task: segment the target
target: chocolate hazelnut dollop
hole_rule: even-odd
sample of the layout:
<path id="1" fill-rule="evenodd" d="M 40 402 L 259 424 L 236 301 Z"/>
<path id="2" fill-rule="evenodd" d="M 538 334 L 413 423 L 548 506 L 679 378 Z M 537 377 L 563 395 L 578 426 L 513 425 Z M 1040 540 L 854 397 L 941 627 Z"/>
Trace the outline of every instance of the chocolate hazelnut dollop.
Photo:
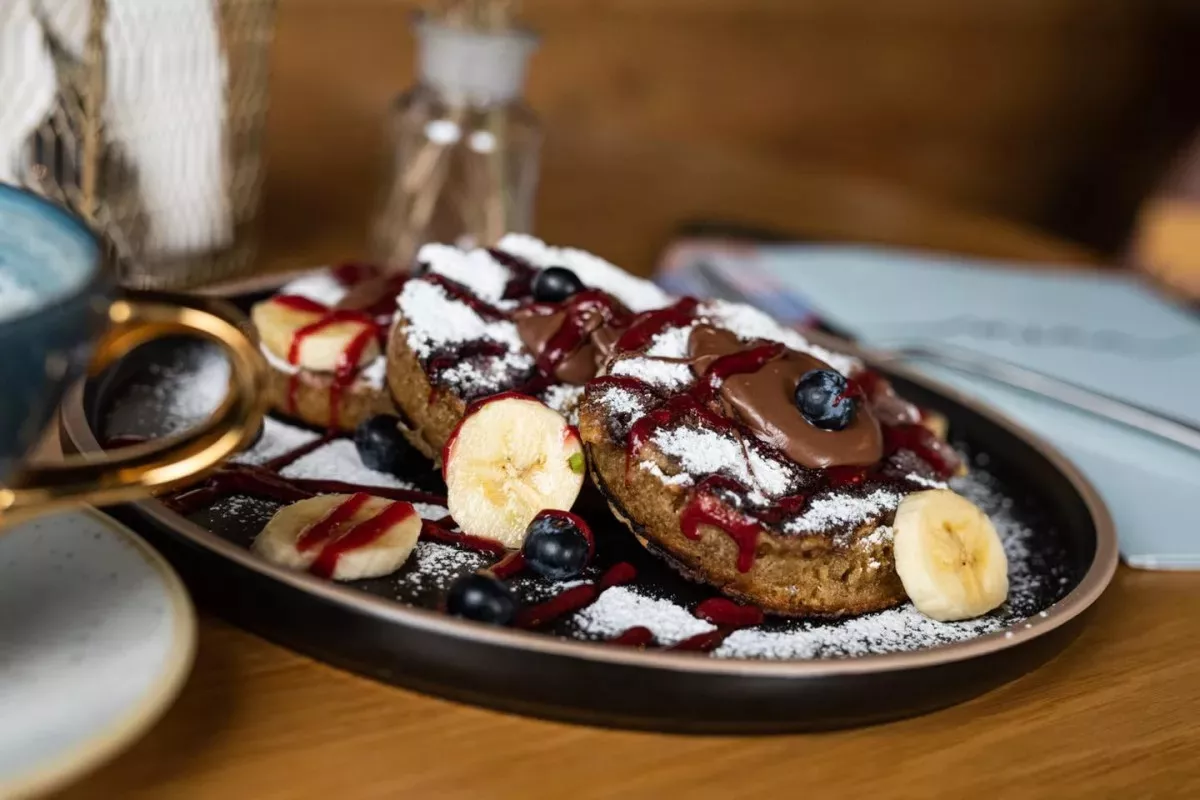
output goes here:
<path id="1" fill-rule="evenodd" d="M 879 422 L 865 403 L 859 403 L 852 420 L 842 431 L 822 430 L 808 421 L 797 407 L 794 400 L 797 383 L 804 374 L 815 369 L 832 369 L 829 365 L 810 355 L 785 348 L 779 356 L 768 361 L 756 371 L 729 375 L 720 383 L 719 396 L 729 413 L 752 430 L 763 441 L 777 448 L 802 466 L 818 469 L 844 465 L 867 466 L 877 462 L 883 457 L 883 437 Z M 717 358 L 746 350 L 749 346 L 731 332 L 707 325 L 697 325 L 689 337 L 689 353 L 693 370 L 699 378 Z"/>

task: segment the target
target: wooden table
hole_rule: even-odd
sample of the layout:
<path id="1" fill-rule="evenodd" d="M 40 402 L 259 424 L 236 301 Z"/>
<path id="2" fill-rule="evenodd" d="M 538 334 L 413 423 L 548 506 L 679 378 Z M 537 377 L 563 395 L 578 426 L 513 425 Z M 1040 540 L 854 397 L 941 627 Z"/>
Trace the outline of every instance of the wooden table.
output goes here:
<path id="1" fill-rule="evenodd" d="M 377 684 L 292 653 L 203 615 L 196 669 L 178 702 L 151 733 L 121 757 L 63 794 L 67 798 L 273 798 L 628 797 L 695 796 L 728 798 L 948 796 L 990 795 L 1075 797 L 1200 796 L 1200 574 L 1147 573 L 1122 568 L 1078 642 L 1042 669 L 974 701 L 917 719 L 859 730 L 823 734 L 748 738 L 670 736 L 591 729 L 516 717 L 464 706 Z M 795 170 L 755 158 L 551 132 L 539 219 L 540 232 L 551 240 L 580 244 L 645 271 L 677 221 L 692 217 L 732 219 L 817 237 L 865 239 L 1015 258 L 1079 262 L 1088 254 L 1012 224 L 935 206 L 884 186 Z M 276 240 L 271 249 L 274 267 L 309 263 L 361 248 L 362 226 L 348 225 Z M 353 186 L 330 185 L 334 198 L 352 202 Z"/>

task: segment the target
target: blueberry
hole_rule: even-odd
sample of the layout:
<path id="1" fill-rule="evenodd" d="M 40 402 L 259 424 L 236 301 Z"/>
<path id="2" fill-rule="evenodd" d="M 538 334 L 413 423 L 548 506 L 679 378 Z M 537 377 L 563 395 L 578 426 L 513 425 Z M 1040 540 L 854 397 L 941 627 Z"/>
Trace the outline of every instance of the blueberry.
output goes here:
<path id="1" fill-rule="evenodd" d="M 802 375 L 795 389 L 795 403 L 802 414 L 810 423 L 819 428 L 837 431 L 843 430 L 852 422 L 856 409 L 856 400 L 849 395 L 848 383 L 845 378 L 837 371 L 822 369 L 813 369 Z"/>
<path id="2" fill-rule="evenodd" d="M 532 571 L 545 578 L 559 580 L 575 577 L 582 573 L 590 558 L 592 549 L 591 536 L 586 524 L 576 516 L 565 512 L 543 511 L 536 516 L 528 526 L 522 550 L 526 564 Z"/>
<path id="3" fill-rule="evenodd" d="M 563 267 L 550 267 L 540 271 L 534 278 L 532 285 L 534 299 L 539 302 L 561 302 L 584 290 L 585 286 L 573 272 Z"/>
<path id="4" fill-rule="evenodd" d="M 505 626 L 512 624 L 516 615 L 518 603 L 511 590 L 500 580 L 490 575 L 481 573 L 472 573 L 459 578 L 450 586 L 446 601 L 446 609 L 449 614 L 481 622 Z"/>
<path id="5" fill-rule="evenodd" d="M 364 465 L 373 470 L 399 476 L 412 472 L 424 465 L 424 459 L 407 441 L 399 429 L 400 418 L 392 415 L 382 414 L 368 419 L 358 425 L 354 433 L 354 442 L 358 453 Z"/>

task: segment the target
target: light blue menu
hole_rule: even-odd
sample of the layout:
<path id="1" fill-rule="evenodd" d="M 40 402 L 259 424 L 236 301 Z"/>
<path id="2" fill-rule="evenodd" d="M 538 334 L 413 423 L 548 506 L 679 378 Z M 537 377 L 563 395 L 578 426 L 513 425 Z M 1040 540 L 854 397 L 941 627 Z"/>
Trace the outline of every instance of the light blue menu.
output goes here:
<path id="1" fill-rule="evenodd" d="M 1021 265 L 876 248 L 796 245 L 767 245 L 720 253 L 704 261 L 703 271 L 728 286 L 741 287 L 751 301 L 764 294 L 788 295 L 795 308 L 807 308 L 870 347 L 944 343 L 1007 360 L 1200 424 L 1200 316 L 1170 302 L 1128 273 L 1041 269 Z M 1132 565 L 1149 568 L 1200 568 L 1200 454 L 985 379 L 922 363 L 921 370 L 997 407 L 1046 438 L 1074 461 L 1101 492 L 1115 519 L 1124 559 Z M 668 285 L 693 268 L 668 262 Z"/>

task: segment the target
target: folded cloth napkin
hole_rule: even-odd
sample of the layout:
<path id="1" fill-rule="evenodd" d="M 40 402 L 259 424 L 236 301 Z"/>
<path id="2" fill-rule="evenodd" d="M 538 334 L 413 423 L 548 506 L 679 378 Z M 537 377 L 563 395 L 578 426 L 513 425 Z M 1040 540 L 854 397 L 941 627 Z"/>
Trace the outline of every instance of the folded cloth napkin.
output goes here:
<path id="1" fill-rule="evenodd" d="M 1200 425 L 1200 318 L 1161 297 L 1131 274 L 1049 269 L 903 251 L 859 247 L 691 242 L 672 249 L 664 261 L 658 281 L 674 293 L 711 293 L 743 298 L 800 325 L 818 318 L 866 345 L 884 348 L 944 344 L 1018 364 Z M 1130 565 L 1149 568 L 1200 568 L 1200 532 L 1195 511 L 1200 489 L 1200 454 L 993 381 L 922 362 L 920 370 L 998 408 L 1041 435 L 1074 461 L 1099 490 L 1114 515 L 1123 556 Z"/>
<path id="2" fill-rule="evenodd" d="M 147 231 L 141 257 L 158 257 L 210 251 L 228 243 L 233 233 L 228 195 L 225 133 L 227 65 L 221 48 L 215 0 L 108 0 L 104 34 L 107 74 L 104 112 L 105 138 L 128 162 L 136 176 L 140 203 L 146 214 Z M 58 81 L 46 41 L 52 38 L 69 58 L 83 58 L 90 21 L 91 0 L 0 0 L 0 180 L 18 182 L 23 176 L 28 139 L 52 110 Z"/>

